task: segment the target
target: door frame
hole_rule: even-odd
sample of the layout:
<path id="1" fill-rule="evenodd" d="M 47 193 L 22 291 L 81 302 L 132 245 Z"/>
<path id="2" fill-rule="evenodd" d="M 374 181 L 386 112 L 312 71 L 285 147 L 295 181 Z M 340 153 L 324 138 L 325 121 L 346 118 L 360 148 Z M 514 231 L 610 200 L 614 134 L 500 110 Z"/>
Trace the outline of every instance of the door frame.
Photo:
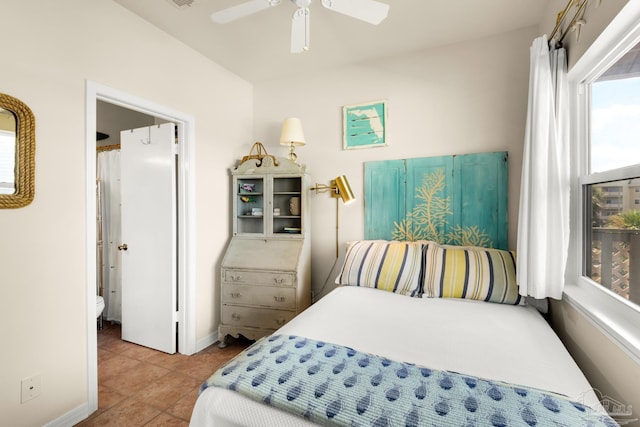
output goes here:
<path id="1" fill-rule="evenodd" d="M 99 100 L 156 117 L 175 122 L 178 128 L 178 173 L 177 177 L 178 197 L 177 205 L 178 293 L 178 353 L 189 355 L 196 352 L 195 255 L 195 235 L 196 213 L 195 206 L 195 117 L 97 83 L 87 79 L 86 84 L 85 127 L 86 213 L 86 254 L 85 267 L 86 271 L 87 339 L 87 397 L 90 414 L 98 409 L 97 335 L 95 305 L 97 271 L 96 264 L 96 194 L 95 190 L 96 174 L 96 105 Z"/>

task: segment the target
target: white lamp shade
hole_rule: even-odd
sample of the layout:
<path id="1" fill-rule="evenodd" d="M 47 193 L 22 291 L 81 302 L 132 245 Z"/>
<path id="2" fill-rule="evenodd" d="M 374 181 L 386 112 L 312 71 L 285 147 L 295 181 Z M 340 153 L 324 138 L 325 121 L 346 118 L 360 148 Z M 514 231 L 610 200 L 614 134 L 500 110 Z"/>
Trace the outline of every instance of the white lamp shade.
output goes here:
<path id="1" fill-rule="evenodd" d="M 300 119 L 298 118 L 286 118 L 283 124 L 282 129 L 280 141 L 280 145 L 293 145 L 300 146 L 305 145 L 305 139 Z"/>

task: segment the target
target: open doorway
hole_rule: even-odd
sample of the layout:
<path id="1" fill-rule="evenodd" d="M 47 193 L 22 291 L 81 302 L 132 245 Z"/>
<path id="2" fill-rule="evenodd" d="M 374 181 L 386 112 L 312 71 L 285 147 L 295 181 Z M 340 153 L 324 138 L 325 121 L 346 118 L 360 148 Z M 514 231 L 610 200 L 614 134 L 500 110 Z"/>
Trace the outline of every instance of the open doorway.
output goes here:
<path id="1" fill-rule="evenodd" d="M 98 103 L 105 103 L 153 117 L 156 120 L 161 120 L 175 123 L 179 142 L 177 150 L 179 164 L 176 185 L 177 190 L 180 195 L 177 205 L 177 230 L 178 309 L 176 317 L 179 338 L 178 347 L 180 354 L 193 354 L 196 348 L 195 337 L 195 219 L 194 197 L 195 163 L 194 143 L 195 135 L 195 120 L 190 116 L 171 109 L 93 82 L 88 81 L 86 89 L 86 132 L 85 136 L 86 150 L 86 233 L 87 327 L 87 382 L 88 412 L 92 414 L 97 408 L 97 346 L 96 323 L 96 286 L 98 277 L 97 258 L 97 239 L 96 214 L 97 197 L 95 189 L 96 179 L 96 144 Z"/>

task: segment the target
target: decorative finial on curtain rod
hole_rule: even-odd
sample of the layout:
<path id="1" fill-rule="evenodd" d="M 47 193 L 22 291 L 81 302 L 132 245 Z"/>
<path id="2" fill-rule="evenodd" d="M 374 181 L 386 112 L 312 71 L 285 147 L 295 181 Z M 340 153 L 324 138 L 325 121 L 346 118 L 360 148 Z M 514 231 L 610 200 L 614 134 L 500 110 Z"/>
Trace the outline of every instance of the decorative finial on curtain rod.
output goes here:
<path id="1" fill-rule="evenodd" d="M 558 48 L 562 47 L 562 43 L 568 32 L 576 31 L 576 41 L 578 41 L 581 27 L 587 23 L 584 17 L 585 12 L 590 0 L 569 0 L 567 6 L 557 14 L 556 24 L 549 38 L 549 45 Z M 563 31 L 562 27 L 571 7 L 575 7 L 576 11 L 571 20 Z M 596 0 L 597 4 L 596 7 L 600 7 L 601 0 Z"/>

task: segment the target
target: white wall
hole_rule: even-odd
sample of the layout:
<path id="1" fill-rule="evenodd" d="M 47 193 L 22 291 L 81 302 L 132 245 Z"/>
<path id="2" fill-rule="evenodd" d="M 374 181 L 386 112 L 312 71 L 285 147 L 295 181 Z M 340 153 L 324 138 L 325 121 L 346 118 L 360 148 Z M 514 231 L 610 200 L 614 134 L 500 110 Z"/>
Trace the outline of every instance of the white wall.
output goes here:
<path id="1" fill-rule="evenodd" d="M 640 366 L 625 350 L 613 343 L 609 337 L 602 333 L 601 329 L 597 328 L 592 321 L 571 305 L 563 301 L 552 300 L 551 307 L 551 318 L 553 327 L 576 362 L 584 372 L 591 385 L 603 396 L 607 396 L 633 408 L 633 416 L 627 417 L 619 417 L 621 421 L 626 418 L 636 419 L 636 421 L 625 425 L 632 427 L 640 427 L 640 421 L 637 421 L 640 404 Z"/>
<path id="2" fill-rule="evenodd" d="M 532 27 L 497 36 L 418 52 L 413 54 L 331 71 L 261 83 L 255 86 L 254 136 L 265 144 L 268 151 L 284 156 L 287 149 L 278 145 L 281 122 L 285 117 L 296 116 L 301 118 L 308 145 L 297 148 L 299 162 L 308 164 L 314 182 L 326 184 L 338 175 L 346 174 L 358 199 L 356 203 L 340 207 L 340 243 L 364 237 L 363 163 L 367 161 L 495 151 L 509 151 L 509 247 L 515 248 L 522 153 L 528 91 L 529 47 L 537 34 L 537 28 Z M 388 100 L 388 147 L 342 151 L 342 106 L 380 99 Z M 325 194 L 311 194 L 313 288 L 318 291 L 328 274 L 335 257 L 335 201 Z"/>
<path id="3" fill-rule="evenodd" d="M 4 345 L 0 357 L 0 423 L 15 426 L 38 426 L 57 418 L 86 402 L 86 372 L 85 193 L 85 83 L 87 79 L 193 116 L 196 122 L 197 297 L 197 340 L 213 333 L 219 314 L 217 264 L 229 236 L 229 211 L 224 207 L 229 199 L 228 168 L 249 148 L 252 137 L 252 86 L 156 29 L 110 0 L 62 0 L 56 1 L 22 0 L 2 3 L 2 33 L 6 36 L 0 61 L 0 91 L 19 98 L 33 110 L 36 121 L 36 190 L 34 203 L 22 209 L 0 211 L 0 336 Z M 36 373 L 42 374 L 42 395 L 33 400 L 20 405 L 20 379 Z"/>

